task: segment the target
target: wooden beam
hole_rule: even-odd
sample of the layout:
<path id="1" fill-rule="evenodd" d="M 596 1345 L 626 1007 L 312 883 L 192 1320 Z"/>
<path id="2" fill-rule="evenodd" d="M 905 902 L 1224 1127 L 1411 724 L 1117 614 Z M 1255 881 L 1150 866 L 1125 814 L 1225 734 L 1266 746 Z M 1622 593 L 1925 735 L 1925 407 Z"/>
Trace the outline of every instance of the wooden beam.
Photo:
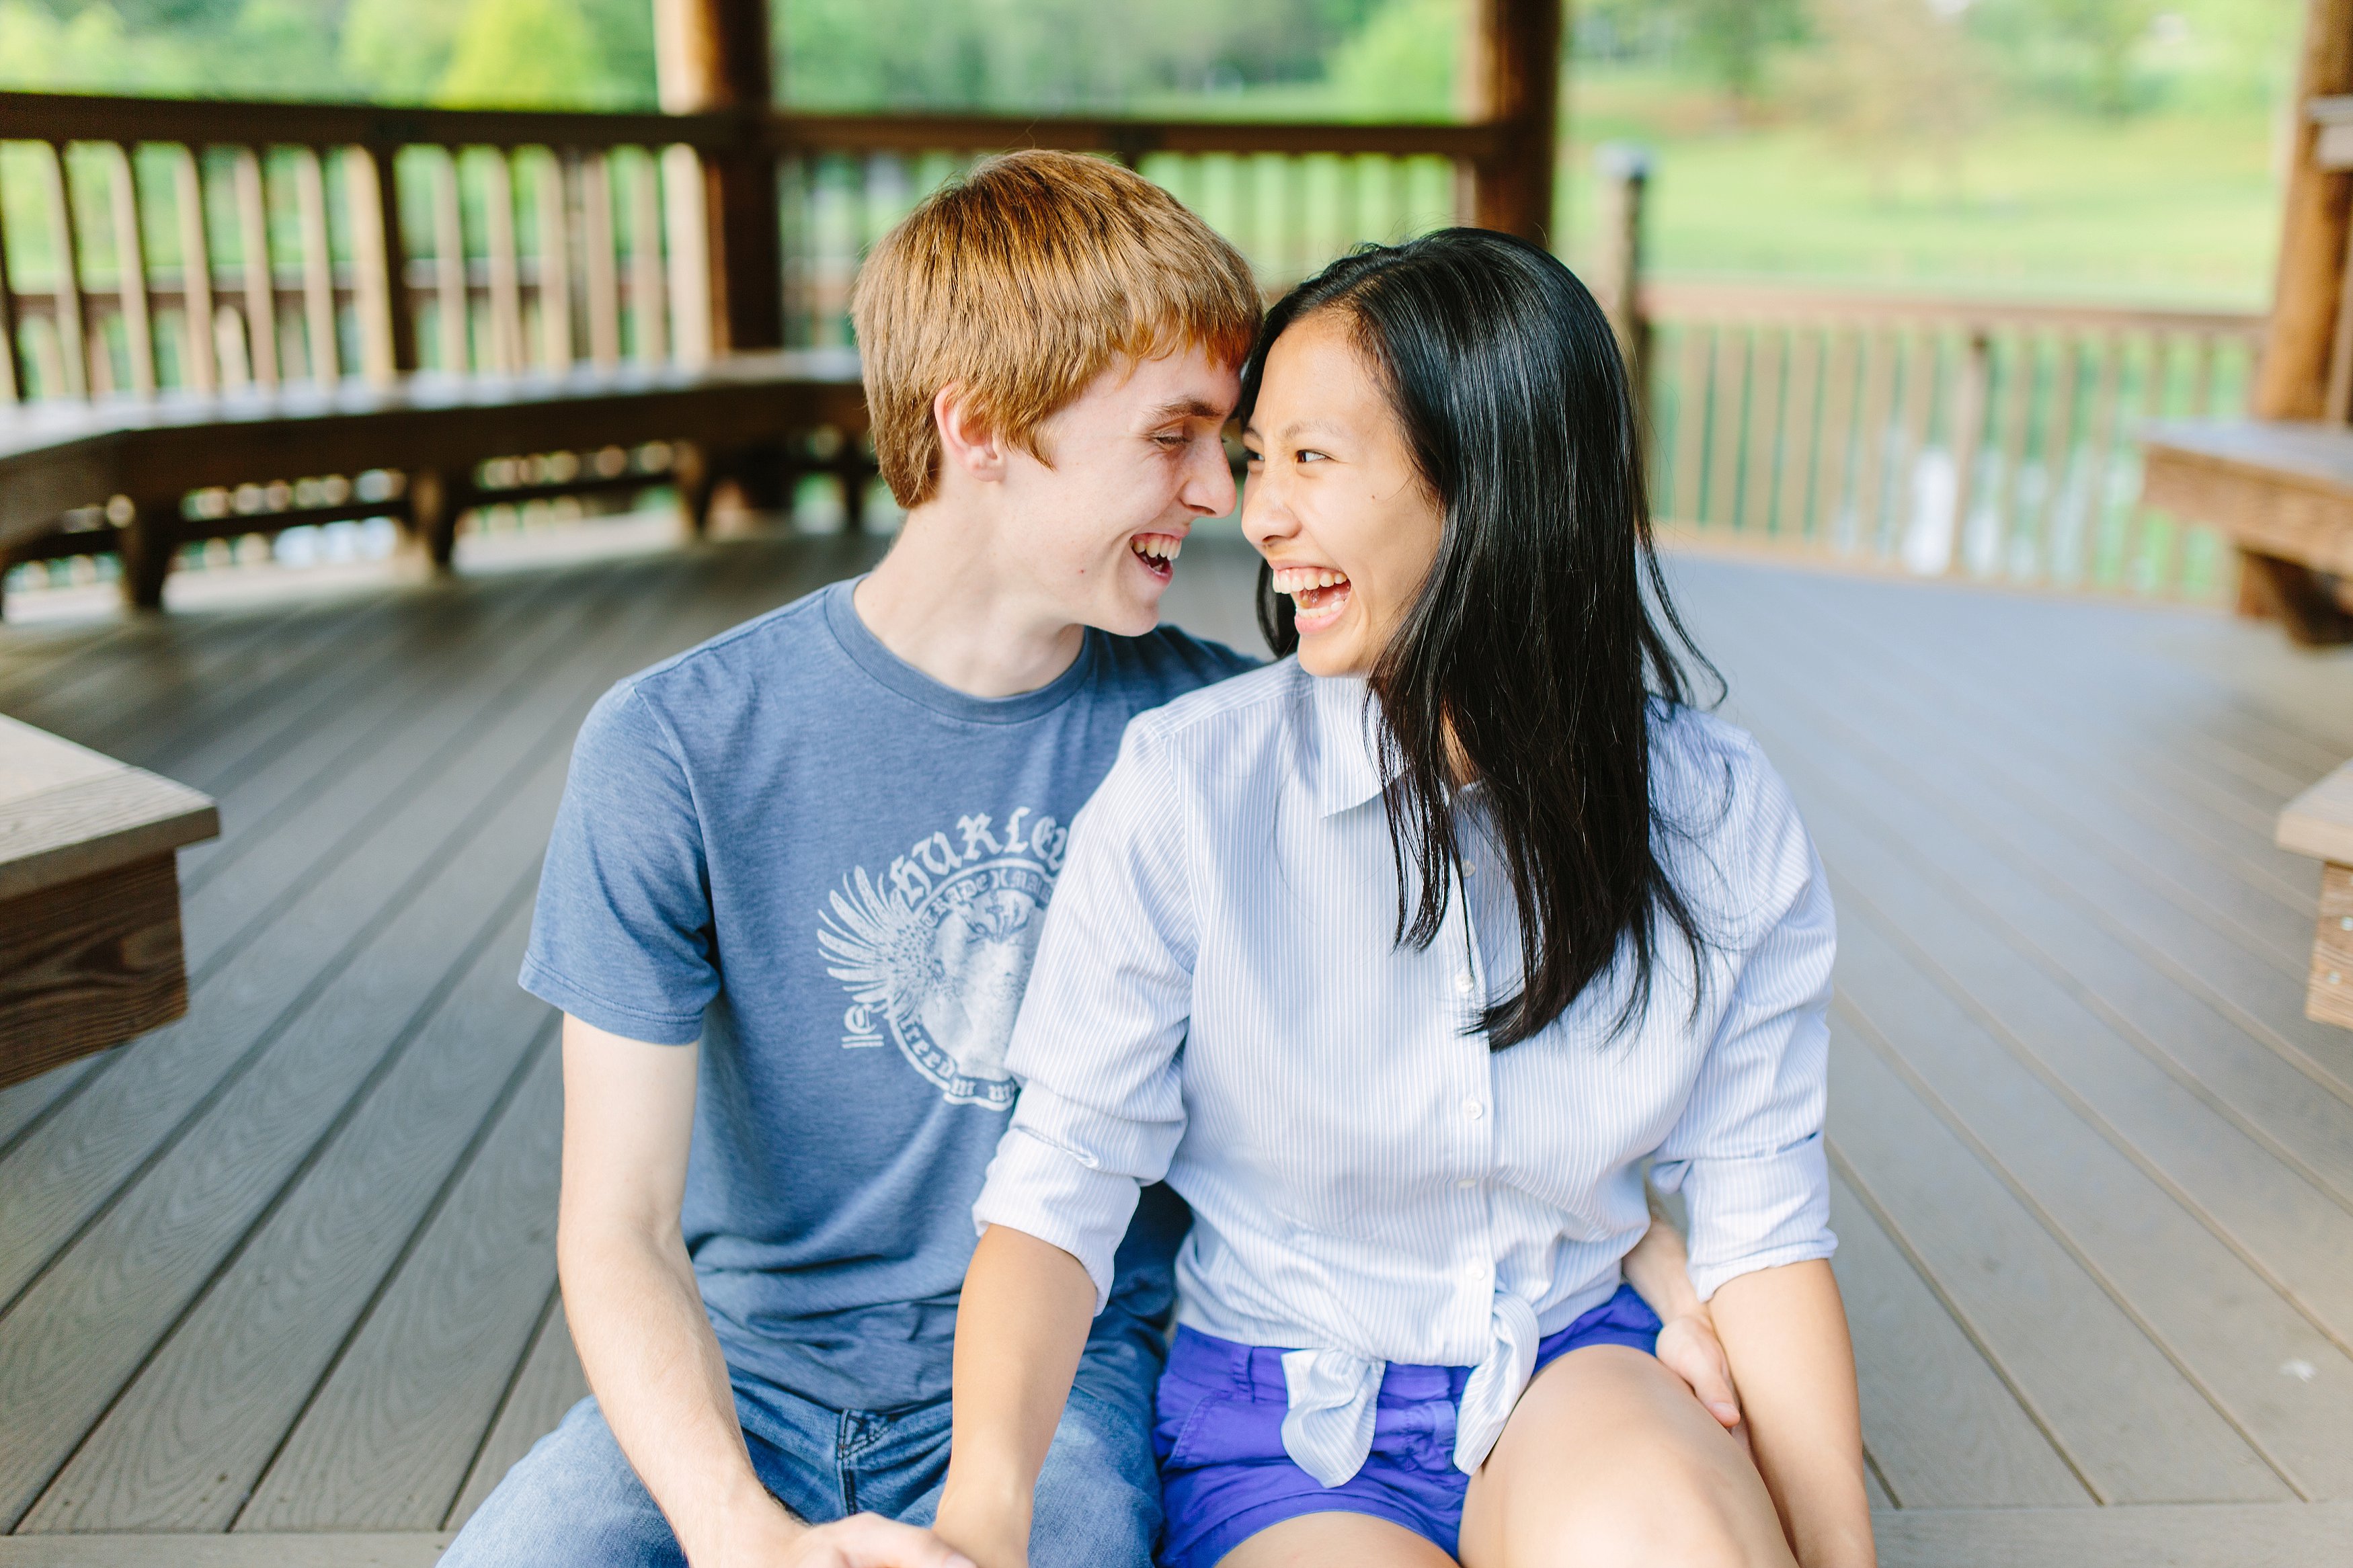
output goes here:
<path id="1" fill-rule="evenodd" d="M 1508 232 L 1540 244 L 1551 242 L 1563 13 L 1562 0 L 1471 0 L 1472 26 L 1465 62 L 1466 105 L 1473 120 L 1494 126 L 1502 145 L 1473 165 L 1471 221 L 1479 226 Z"/>
<path id="2" fill-rule="evenodd" d="M 2272 317 L 2252 399 L 2252 414 L 2262 419 L 2314 419 L 2324 414 L 2353 202 L 2353 174 L 2325 168 L 2317 154 L 2323 128 L 2310 112 L 2313 100 L 2353 91 L 2353 0 L 2310 0 L 2293 110 L 2281 247 Z"/>
<path id="3" fill-rule="evenodd" d="M 730 143 L 701 149 L 703 219 L 710 283 L 711 347 L 721 353 L 783 346 L 781 216 L 775 163 L 752 116 L 765 117 L 774 99 L 766 0 L 656 0 L 656 39 L 662 108 L 678 114 L 733 110 L 745 115 L 744 134 Z"/>

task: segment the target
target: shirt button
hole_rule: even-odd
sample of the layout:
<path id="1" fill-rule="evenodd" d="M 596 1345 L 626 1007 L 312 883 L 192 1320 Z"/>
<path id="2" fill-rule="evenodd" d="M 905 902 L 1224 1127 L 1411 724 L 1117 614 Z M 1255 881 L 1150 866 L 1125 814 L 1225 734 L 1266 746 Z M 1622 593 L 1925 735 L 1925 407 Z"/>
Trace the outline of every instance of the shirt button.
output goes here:
<path id="1" fill-rule="evenodd" d="M 1458 1180 L 1456 1186 L 1460 1189 L 1465 1190 L 1474 1188 L 1478 1184 L 1476 1178 L 1465 1177 Z"/>
<path id="2" fill-rule="evenodd" d="M 1470 1119 L 1475 1121 L 1483 1117 L 1486 1108 L 1482 1100 L 1472 1097 L 1463 1101 L 1463 1113 Z"/>
<path id="3" fill-rule="evenodd" d="M 1475 1263 L 1467 1267 L 1464 1271 L 1465 1279 L 1473 1284 L 1485 1282 L 1488 1273 L 1488 1267 L 1484 1264 Z"/>
<path id="4" fill-rule="evenodd" d="M 1473 988 L 1473 977 L 1467 972 L 1458 973 L 1455 981 L 1455 986 L 1459 994 L 1469 995 Z"/>

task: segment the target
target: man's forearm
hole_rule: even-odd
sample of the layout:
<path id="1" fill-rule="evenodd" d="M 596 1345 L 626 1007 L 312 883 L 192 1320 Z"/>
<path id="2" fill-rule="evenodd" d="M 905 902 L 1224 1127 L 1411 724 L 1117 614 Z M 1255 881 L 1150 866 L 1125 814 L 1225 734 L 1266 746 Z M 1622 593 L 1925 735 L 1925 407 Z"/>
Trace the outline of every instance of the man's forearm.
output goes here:
<path id="1" fill-rule="evenodd" d="M 1744 1274 L 1722 1285 L 1710 1303 L 1712 1316 L 1741 1390 L 1756 1459 L 1802 1568 L 1866 1568 L 1873 1563 L 1852 1342 L 1834 1278 L 1827 1261 L 1811 1261 Z"/>
<path id="2" fill-rule="evenodd" d="M 962 1288 L 955 1350 L 952 1457 L 935 1530 L 987 1568 L 1018 1568 L 1025 1563 L 1034 1488 L 1060 1421 L 1086 1341 L 1095 1302 L 1094 1284 L 1077 1259 L 1059 1247 L 1023 1232 L 996 1225 L 983 1235 Z"/>
<path id="3" fill-rule="evenodd" d="M 793 1528 L 788 1517 L 765 1491 L 751 1464 L 735 1410 L 724 1360 L 704 1311 L 682 1244 L 618 1232 L 565 1237 L 560 1255 L 567 1317 L 587 1378 L 620 1447 L 668 1519 L 691 1563 L 717 1563 L 731 1558 L 730 1538 L 753 1531 L 765 1535 Z"/>

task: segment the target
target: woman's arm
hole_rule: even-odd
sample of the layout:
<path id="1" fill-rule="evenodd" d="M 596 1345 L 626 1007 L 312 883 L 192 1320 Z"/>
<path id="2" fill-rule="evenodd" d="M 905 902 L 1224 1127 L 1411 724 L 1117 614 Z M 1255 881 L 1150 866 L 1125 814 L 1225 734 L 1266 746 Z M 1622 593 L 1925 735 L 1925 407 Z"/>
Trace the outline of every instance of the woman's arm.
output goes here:
<path id="1" fill-rule="evenodd" d="M 1071 1253 L 1020 1230 L 994 1224 L 981 1237 L 963 1286 L 955 1346 L 951 1461 L 934 1530 L 984 1568 L 1026 1568 L 1035 1485 L 1066 1404 L 1094 1311 L 1096 1289 L 1085 1268 Z"/>
<path id="2" fill-rule="evenodd" d="M 1870 1568 L 1875 1563 L 1864 1479 L 1858 1399 L 1851 1341 L 1840 1295 L 1828 1261 L 1811 1260 L 1743 1273 L 1721 1285 L 1710 1301 L 1712 1316 L 1744 1398 L 1753 1455 L 1802 1568 Z"/>

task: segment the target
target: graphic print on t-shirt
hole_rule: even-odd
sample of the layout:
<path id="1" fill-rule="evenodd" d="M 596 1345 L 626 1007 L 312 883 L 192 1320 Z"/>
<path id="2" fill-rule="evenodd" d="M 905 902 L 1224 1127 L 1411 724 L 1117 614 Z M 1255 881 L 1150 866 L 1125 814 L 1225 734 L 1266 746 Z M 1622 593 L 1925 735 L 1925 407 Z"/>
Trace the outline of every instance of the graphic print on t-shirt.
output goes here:
<path id="1" fill-rule="evenodd" d="M 880 1047 L 887 1037 L 949 1101 L 1007 1110 L 1017 1094 L 1003 1064 L 1047 904 L 1067 846 L 1068 828 L 1026 806 L 1012 811 L 999 829 L 987 813 L 957 817 L 955 834 L 936 830 L 894 858 L 880 879 L 857 866 L 832 895 L 817 935 L 831 976 L 844 984 L 852 999 L 844 1015 L 844 1048 Z"/>

